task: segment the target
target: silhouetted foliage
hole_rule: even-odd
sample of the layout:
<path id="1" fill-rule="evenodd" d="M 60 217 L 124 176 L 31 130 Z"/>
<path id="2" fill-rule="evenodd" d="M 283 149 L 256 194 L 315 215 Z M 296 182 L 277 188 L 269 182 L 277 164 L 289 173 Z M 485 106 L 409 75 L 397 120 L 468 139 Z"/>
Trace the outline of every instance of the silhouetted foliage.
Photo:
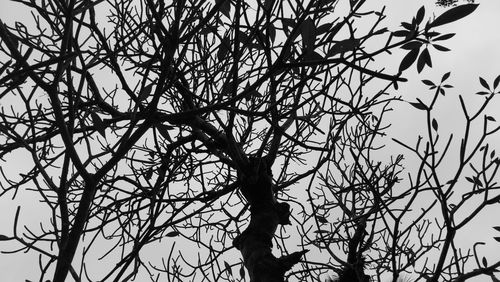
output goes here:
<path id="1" fill-rule="evenodd" d="M 500 128 L 488 111 L 493 100 L 497 98 L 499 77 L 492 84 L 481 78 L 484 98 L 479 108 L 471 109 L 459 95 L 464 126 L 453 134 L 443 128 L 435 107 L 449 89 L 447 72 L 438 83 L 423 79 L 433 94 L 408 103 L 392 91 L 407 80 L 402 73 L 414 65 L 419 73 L 433 65 L 432 55 L 450 50 L 441 44 L 455 34 L 440 34 L 439 27 L 467 16 L 477 8 L 476 4 L 459 5 L 431 18 L 423 7 L 397 30 L 390 30 L 382 22 L 387 17 L 385 9 L 366 8 L 366 0 L 267 1 L 216 0 L 153 1 L 149 0 L 99 1 L 31 1 L 17 0 L 33 11 L 33 21 L 6 25 L 0 22 L 0 100 L 1 198 L 17 197 L 24 203 L 13 212 L 13 229 L 3 230 L 0 240 L 11 245 L 11 252 L 26 252 L 39 254 L 39 281 L 77 281 L 249 281 L 256 282 L 323 281 L 334 272 L 340 281 L 380 281 L 384 275 L 396 282 L 406 272 L 421 281 L 460 281 L 480 275 L 492 275 L 500 267 L 500 260 L 488 263 L 475 246 L 458 246 L 456 236 L 489 206 L 499 204 L 498 173 L 500 162 L 489 140 Z M 384 117 L 395 107 L 410 106 L 426 123 L 417 141 L 392 139 L 386 135 L 391 122 Z M 35 193 L 47 208 L 36 213 L 45 218 L 35 226 L 25 223 Z M 417 166 L 404 170 L 405 158 L 383 145 L 405 149 Z M 400 59 L 399 68 L 374 66 L 389 54 Z M 14 174 L 10 169 L 15 159 L 23 159 L 23 165 Z"/>
<path id="2" fill-rule="evenodd" d="M 438 0 L 437 2 L 436 0 L 436 5 L 439 6 L 443 7 L 456 6 L 459 1 L 457 0 Z M 473 3 L 476 1 L 474 0 L 465 0 L 469 3 Z"/>

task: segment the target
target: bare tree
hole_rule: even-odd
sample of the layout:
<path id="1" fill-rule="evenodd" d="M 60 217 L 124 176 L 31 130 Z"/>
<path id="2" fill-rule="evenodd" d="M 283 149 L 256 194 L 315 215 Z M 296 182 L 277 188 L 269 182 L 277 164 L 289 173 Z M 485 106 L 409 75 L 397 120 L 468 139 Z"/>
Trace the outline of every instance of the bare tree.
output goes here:
<path id="1" fill-rule="evenodd" d="M 399 30 L 389 31 L 383 24 L 385 9 L 366 8 L 368 1 L 195 1 L 51 1 L 16 1 L 33 10 L 34 20 L 29 26 L 19 22 L 12 27 L 0 24 L 2 63 L 0 79 L 2 105 L 0 155 L 7 165 L 16 154 L 29 153 L 32 163 L 17 177 L 2 173 L 2 197 L 15 195 L 22 189 L 34 190 L 50 210 L 48 221 L 36 228 L 22 224 L 21 214 L 30 207 L 17 207 L 11 234 L 3 234 L 1 239 L 19 247 L 12 252 L 26 251 L 39 253 L 40 280 L 65 281 L 69 274 L 74 281 L 145 281 L 244 281 L 247 272 L 252 282 L 295 280 L 319 281 L 334 270 L 342 281 L 366 281 L 390 273 L 394 282 L 405 272 L 412 271 L 428 281 L 463 279 L 483 274 L 492 275 L 500 263 L 483 262 L 471 271 L 468 259 L 479 255 L 459 251 L 454 236 L 486 207 L 498 203 L 497 186 L 499 159 L 485 142 L 496 130 L 493 118 L 485 115 L 487 106 L 495 96 L 499 78 L 490 86 L 481 78 L 481 82 L 488 90 L 483 107 L 472 113 L 461 99 L 466 125 L 460 145 L 456 173 L 448 180 L 438 174 L 443 158 L 451 149 L 452 136 L 442 145 L 433 109 L 439 98 L 449 86 L 447 73 L 439 84 L 424 81 L 436 92 L 431 102 L 415 101 L 412 105 L 426 116 L 428 131 L 414 146 L 407 140 L 395 141 L 416 155 L 422 165 L 403 182 L 403 156 L 397 155 L 384 160 L 376 156 L 383 142 L 393 142 L 384 137 L 388 124 L 383 117 L 400 98 L 388 92 L 405 81 L 401 73 L 415 63 L 419 72 L 432 65 L 431 52 L 449 50 L 440 43 L 454 35 L 438 33 L 438 27 L 473 13 L 476 3 L 456 7 L 431 20 L 426 18 L 424 7 Z M 397 71 L 374 69 L 372 61 L 401 48 L 407 51 Z M 481 118 L 485 127 L 479 139 L 473 137 L 470 129 Z M 419 207 L 418 200 L 429 193 L 435 199 Z M 299 247 L 291 248 L 289 234 L 299 236 Z M 437 209 L 437 229 L 428 228 Z M 464 179 L 470 190 L 455 192 Z M 455 218 L 464 209 L 471 213 L 467 218 Z M 318 250 L 328 254 L 324 261 L 317 260 Z M 109 263 L 95 267 L 96 257 Z M 425 260 L 437 251 L 435 262 Z M 478 204 L 472 211 L 468 202 Z M 412 212 L 417 206 L 423 213 Z M 153 245 L 157 252 L 147 252 Z M 289 223 L 298 229 L 285 228 Z"/>

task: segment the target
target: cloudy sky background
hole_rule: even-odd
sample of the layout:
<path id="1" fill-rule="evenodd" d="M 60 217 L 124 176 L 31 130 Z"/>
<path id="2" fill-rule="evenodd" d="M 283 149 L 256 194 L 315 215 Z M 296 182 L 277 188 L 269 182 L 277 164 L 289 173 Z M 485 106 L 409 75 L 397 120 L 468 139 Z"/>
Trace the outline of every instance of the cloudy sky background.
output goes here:
<path id="1" fill-rule="evenodd" d="M 456 87 L 447 92 L 446 100 L 440 104 L 438 120 L 441 128 L 450 128 L 450 131 L 460 130 L 463 119 L 459 109 L 458 94 L 463 95 L 469 105 L 473 106 L 485 98 L 473 94 L 481 89 L 478 76 L 484 77 L 490 84 L 500 72 L 500 31 L 500 0 L 482 0 L 477 10 L 470 16 L 457 22 L 438 28 L 443 33 L 458 33 L 455 37 L 447 41 L 444 45 L 453 50 L 449 52 L 431 53 L 434 67 L 430 69 L 426 68 L 421 74 L 417 74 L 415 65 L 405 72 L 405 77 L 409 78 L 409 82 L 401 85 L 398 94 L 408 101 L 415 101 L 416 96 L 425 100 L 432 95 L 419 80 L 428 79 L 439 82 L 442 75 L 449 71 L 453 72 L 448 82 Z M 426 5 L 426 17 L 441 14 L 445 9 L 435 7 L 433 0 L 371 0 L 372 5 L 378 9 L 381 5 L 386 5 L 388 18 L 384 21 L 390 30 L 396 30 L 401 21 L 409 21 L 416 13 L 419 7 Z M 0 198 L 0 234 L 11 235 L 15 207 L 21 203 L 29 203 L 32 212 L 28 214 L 28 209 L 23 206 L 22 223 L 36 227 L 45 205 L 36 205 L 36 197 L 22 193 L 16 202 L 7 197 Z M 38 259 L 36 255 L 10 255 L 0 254 L 0 281 L 22 281 L 26 278 L 35 278 L 29 272 L 38 273 Z M 392 126 L 390 132 L 405 141 L 413 142 L 417 136 L 416 128 L 421 128 L 424 123 L 424 114 L 401 102 L 392 114 Z M 465 243 L 472 243 L 481 239 L 487 243 L 491 260 L 500 258 L 500 244 L 494 244 L 492 231 L 489 227 L 495 224 L 500 225 L 498 217 L 500 207 L 491 211 L 491 216 L 482 217 L 472 223 L 470 233 L 460 238 Z M 1 0 L 0 19 L 11 26 L 16 21 L 30 21 L 29 12 L 20 5 L 6 0 Z M 404 54 L 400 53 L 382 63 L 388 66 L 388 73 L 396 73 L 400 60 Z M 21 157 L 16 158 L 16 163 L 10 163 L 7 169 L 14 174 L 23 165 Z M 0 241 L 0 250 L 9 250 L 12 246 Z M 500 120 L 500 110 L 487 113 Z M 500 148 L 500 134 L 497 134 L 496 144 L 499 152 Z M 500 104 L 495 108 L 500 109 Z"/>

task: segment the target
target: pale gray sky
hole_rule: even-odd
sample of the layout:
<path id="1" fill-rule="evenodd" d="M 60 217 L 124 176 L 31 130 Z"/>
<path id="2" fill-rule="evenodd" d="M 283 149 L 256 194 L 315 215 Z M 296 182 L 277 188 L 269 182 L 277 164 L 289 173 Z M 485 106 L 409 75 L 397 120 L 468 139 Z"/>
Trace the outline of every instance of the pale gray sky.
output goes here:
<path id="1" fill-rule="evenodd" d="M 477 76 L 481 76 L 490 82 L 500 73 L 500 34 L 497 29 L 500 25 L 500 1 L 492 0 L 482 0 L 476 12 L 464 19 L 440 28 L 440 31 L 458 33 L 455 37 L 444 43 L 453 51 L 437 54 L 433 58 L 434 69 L 425 69 L 421 75 L 417 74 L 414 66 L 404 74 L 411 81 L 400 85 L 399 93 L 408 101 L 414 101 L 416 97 L 430 96 L 426 86 L 421 83 L 420 79 L 429 79 L 438 81 L 445 72 L 451 71 L 452 75 L 449 82 L 456 87 L 448 92 L 449 103 L 443 103 L 440 122 L 442 126 L 452 127 L 461 116 L 457 115 L 458 103 L 457 95 L 462 93 L 473 106 L 475 99 L 483 99 L 472 94 L 481 89 Z M 408 20 L 414 15 L 420 6 L 425 5 L 427 9 L 427 16 L 433 11 L 437 15 L 445 10 L 436 7 L 433 0 L 378 0 L 372 1 L 374 6 L 386 5 L 388 17 L 386 24 L 393 29 L 397 27 L 401 21 Z M 5 281 L 23 281 L 28 278 L 31 267 L 38 274 L 37 257 L 32 255 L 8 255 L 0 254 L 0 280 Z M 394 120 L 391 132 L 402 137 L 410 136 L 408 140 L 415 140 L 411 136 L 415 135 L 415 128 L 420 127 L 422 118 L 419 112 L 412 110 L 411 106 L 395 108 L 394 116 L 399 118 Z M 489 245 L 490 257 L 498 259 L 500 251 L 500 244 L 494 245 L 491 238 L 492 217 L 487 217 L 474 222 L 470 234 L 462 239 L 466 242 L 474 242 L 481 235 Z M 5 22 L 10 24 L 17 20 L 25 21 L 29 15 L 26 10 L 19 5 L 6 0 L 1 0 L 0 19 Z M 0 234 L 11 235 L 11 228 L 16 205 L 23 202 L 14 203 L 5 198 L 0 198 Z M 24 208 L 23 222 L 36 223 L 44 205 L 37 206 L 35 198 L 26 195 L 21 198 L 33 208 L 33 213 L 27 215 Z M 389 70 L 396 71 L 398 66 L 396 61 L 389 61 Z M 0 251 L 8 248 L 5 242 L 0 242 Z M 500 121 L 500 111 L 490 113 Z M 17 166 L 23 163 L 12 163 L 11 171 L 15 171 Z M 496 209 L 492 214 L 500 214 L 500 209 Z M 500 144 L 500 137 L 498 137 L 496 144 Z"/>

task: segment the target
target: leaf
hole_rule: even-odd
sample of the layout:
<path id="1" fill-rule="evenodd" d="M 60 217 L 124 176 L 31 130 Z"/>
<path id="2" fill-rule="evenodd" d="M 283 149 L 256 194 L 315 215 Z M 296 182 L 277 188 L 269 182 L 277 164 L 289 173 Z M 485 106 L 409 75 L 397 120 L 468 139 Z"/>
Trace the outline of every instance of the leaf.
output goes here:
<path id="1" fill-rule="evenodd" d="M 401 72 L 409 68 L 415 61 L 419 53 L 419 49 L 412 49 L 403 59 L 400 64 L 399 68 L 399 72 Z"/>
<path id="2" fill-rule="evenodd" d="M 216 0 L 216 5 L 217 5 L 222 2 L 223 2 L 219 8 L 219 11 L 225 15 L 226 17 L 230 18 L 231 1 L 229 0 Z"/>
<path id="3" fill-rule="evenodd" d="M 416 19 L 416 23 L 419 24 L 421 23 L 425 15 L 425 8 L 423 5 L 417 12 Z"/>
<path id="4" fill-rule="evenodd" d="M 480 178 L 474 177 L 474 183 L 480 187 L 483 187 L 483 185 L 481 181 L 478 179 Z"/>
<path id="5" fill-rule="evenodd" d="M 466 4 L 458 6 L 457 6 L 450 9 L 445 12 L 439 16 L 432 22 L 430 23 L 429 28 L 430 28 L 450 23 L 465 17 L 473 12 L 477 8 L 479 4 Z"/>
<path id="6" fill-rule="evenodd" d="M 175 237 L 181 234 L 179 233 L 181 232 L 175 231 L 170 231 L 172 232 L 168 232 L 165 236 L 170 237 Z"/>
<path id="7" fill-rule="evenodd" d="M 272 4 L 273 6 L 274 1 L 270 0 L 265 0 L 264 3 L 264 10 L 267 12 L 269 12 L 270 9 L 272 9 Z"/>
<path id="8" fill-rule="evenodd" d="M 343 53 L 356 50 L 356 49 L 359 45 L 359 40 L 350 38 L 352 39 L 346 39 L 338 42 L 332 46 L 329 50 L 326 57 L 330 57 L 335 55 L 336 54 Z"/>
<path id="9" fill-rule="evenodd" d="M 494 239 L 499 242 L 500 242 L 500 237 L 494 237 Z"/>
<path id="10" fill-rule="evenodd" d="M 440 36 L 433 39 L 433 41 L 440 41 L 449 39 L 453 37 L 454 35 L 455 37 L 455 33 L 451 33 L 449 34 L 445 34 Z"/>
<path id="11" fill-rule="evenodd" d="M 466 180 L 471 183 L 475 183 L 473 179 L 470 177 L 465 177 Z"/>
<path id="12" fill-rule="evenodd" d="M 300 28 L 301 30 L 301 34 L 303 41 L 304 47 L 306 50 L 306 52 L 313 51 L 316 38 L 316 27 L 313 21 L 309 16 L 302 24 Z"/>
<path id="13" fill-rule="evenodd" d="M 246 95 L 245 96 L 246 101 L 248 101 L 255 97 L 261 97 L 263 96 L 259 91 L 255 90 L 250 90 L 248 94 Z"/>
<path id="14" fill-rule="evenodd" d="M 310 61 L 317 61 L 325 59 L 321 56 L 321 55 L 314 51 L 307 53 L 304 58 L 305 60 Z M 314 79 L 313 77 L 312 79 Z"/>
<path id="15" fill-rule="evenodd" d="M 227 262 L 228 261 L 224 261 L 225 268 L 226 270 L 229 274 L 230 275 L 232 276 L 232 272 L 231 267 Z"/>
<path id="16" fill-rule="evenodd" d="M 151 166 L 144 174 L 144 176 L 146 180 L 150 180 L 151 179 L 153 175 L 153 170 Z"/>
<path id="17" fill-rule="evenodd" d="M 5 235 L 0 234 L 0 241 L 5 241 L 13 239 Z"/>
<path id="18" fill-rule="evenodd" d="M 393 36 L 398 37 L 407 37 L 410 33 L 410 31 L 404 30 L 400 30 L 393 32 Z"/>
<path id="19" fill-rule="evenodd" d="M 450 49 L 446 47 L 440 45 L 434 44 L 432 44 L 433 47 L 438 50 L 444 52 L 450 51 Z"/>
<path id="20" fill-rule="evenodd" d="M 432 67 L 432 62 L 427 47 L 420 55 L 417 64 L 417 70 L 419 74 L 423 69 L 425 65 L 429 65 L 427 66 Z"/>
<path id="21" fill-rule="evenodd" d="M 422 45 L 423 43 L 419 41 L 413 40 L 415 41 L 411 41 L 401 46 L 400 48 L 407 50 L 419 49 Z"/>
<path id="22" fill-rule="evenodd" d="M 441 88 L 439 88 L 439 93 L 443 95 L 444 96 L 445 96 L 445 92 L 444 88 L 439 87 Z"/>
<path id="23" fill-rule="evenodd" d="M 9 29 L 5 28 L 4 30 L 5 32 L 8 36 L 10 40 L 13 45 L 14 49 L 18 49 L 19 45 L 19 38 L 10 31 Z"/>
<path id="24" fill-rule="evenodd" d="M 496 77 L 493 84 L 493 88 L 496 89 L 500 82 L 500 75 Z"/>
<path id="25" fill-rule="evenodd" d="M 142 90 L 140 92 L 138 97 L 139 101 L 142 101 L 146 99 L 151 93 L 153 85 L 153 83 L 150 83 L 150 84 L 142 88 Z"/>
<path id="26" fill-rule="evenodd" d="M 490 116 L 486 116 L 486 118 L 485 116 L 486 120 L 492 121 L 496 121 L 496 119 L 494 117 Z"/>
<path id="27" fill-rule="evenodd" d="M 432 123 L 432 127 L 436 132 L 438 129 L 438 124 L 435 118 L 434 120 L 433 118 Z"/>
<path id="28" fill-rule="evenodd" d="M 478 95 L 487 95 L 491 93 L 484 91 L 480 91 L 475 93 Z"/>
<path id="29" fill-rule="evenodd" d="M 488 84 L 485 79 L 484 79 L 481 77 L 479 77 L 480 84 L 485 88 L 489 90 L 490 90 L 490 88 Z"/>
<path id="30" fill-rule="evenodd" d="M 223 38 L 218 48 L 217 57 L 218 61 L 221 62 L 229 51 L 230 45 L 230 40 L 228 36 L 227 36 Z"/>
<path id="31" fill-rule="evenodd" d="M 437 36 L 438 36 L 441 34 L 437 32 L 426 32 L 425 35 L 426 37 L 431 38 Z"/>
<path id="32" fill-rule="evenodd" d="M 429 86 L 435 86 L 435 85 L 432 81 L 428 80 L 422 80 L 423 83 Z"/>
<path id="33" fill-rule="evenodd" d="M 276 36 L 276 29 L 272 23 L 270 23 L 267 29 L 269 37 L 272 43 L 274 43 Z"/>
<path id="34" fill-rule="evenodd" d="M 162 124 L 157 124 L 156 127 L 161 136 L 170 142 L 173 142 L 168 132 L 169 130 L 174 129 L 174 127 Z"/>
<path id="35" fill-rule="evenodd" d="M 416 108 L 420 110 L 426 110 L 428 109 L 426 105 L 425 106 L 422 102 L 418 101 L 420 102 L 410 102 L 411 105 Z"/>
<path id="36" fill-rule="evenodd" d="M 482 263 L 485 268 L 486 266 L 487 268 L 488 264 L 486 257 L 483 257 L 482 259 Z"/>
<path id="37" fill-rule="evenodd" d="M 411 24 L 406 22 L 402 22 L 401 25 L 404 28 L 411 31 L 414 30 L 415 26 Z"/>
<path id="38" fill-rule="evenodd" d="M 442 83 L 449 78 L 451 73 L 449 72 L 448 72 L 444 74 L 441 80 L 441 84 Z"/>
<path id="39" fill-rule="evenodd" d="M 102 120 L 98 114 L 94 112 L 92 112 L 90 113 L 92 120 L 93 124 L 96 129 L 101 136 L 106 137 L 105 134 L 105 126 Z"/>
<path id="40" fill-rule="evenodd" d="M 333 25 L 333 23 L 326 23 L 322 25 L 316 28 L 318 29 L 316 31 L 317 35 L 322 35 L 320 34 L 326 33 L 330 31 Z"/>
<path id="41" fill-rule="evenodd" d="M 499 231 L 500 233 L 500 226 L 494 226 L 493 228 L 497 231 Z"/>
<path id="42" fill-rule="evenodd" d="M 323 223 L 328 223 L 328 219 L 327 221 L 326 218 L 322 216 L 316 216 L 316 217 L 318 221 L 318 222 Z"/>

